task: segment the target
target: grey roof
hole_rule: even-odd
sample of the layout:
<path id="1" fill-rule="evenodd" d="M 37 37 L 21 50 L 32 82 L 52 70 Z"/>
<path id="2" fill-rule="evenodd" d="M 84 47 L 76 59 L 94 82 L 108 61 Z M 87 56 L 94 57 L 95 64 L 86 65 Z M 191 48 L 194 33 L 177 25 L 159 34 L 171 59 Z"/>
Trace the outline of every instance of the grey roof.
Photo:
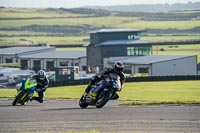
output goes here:
<path id="1" fill-rule="evenodd" d="M 179 59 L 193 56 L 197 56 L 195 55 L 150 55 L 146 56 L 141 56 L 137 57 L 139 56 L 135 57 L 134 56 L 128 57 L 121 58 L 123 57 L 115 58 L 117 57 L 113 58 L 110 58 L 109 62 L 112 63 L 117 62 L 115 61 L 120 61 L 124 63 L 125 64 L 131 65 L 138 64 L 142 64 L 146 65 L 150 64 L 155 63 L 166 61 Z"/>
<path id="2" fill-rule="evenodd" d="M 146 44 L 151 45 L 151 42 L 142 40 L 113 40 L 111 41 L 107 41 L 97 44 L 98 46 L 102 46 L 117 45 L 148 45 Z"/>
<path id="3" fill-rule="evenodd" d="M 22 58 L 35 58 L 42 59 L 40 58 L 49 59 L 76 59 L 86 57 L 86 51 L 84 50 L 75 50 L 73 51 L 69 50 L 71 51 L 67 50 L 63 50 L 59 51 L 49 51 L 41 53 L 34 54 L 24 55 L 19 57 Z"/>
<path id="4" fill-rule="evenodd" d="M 102 33 L 115 32 L 142 32 L 146 30 L 140 29 L 100 29 L 102 30 L 91 31 L 87 33 Z"/>
<path id="5" fill-rule="evenodd" d="M 11 55 L 20 54 L 30 52 L 36 51 L 51 50 L 55 50 L 55 48 L 53 47 L 10 47 L 8 48 L 4 48 L 0 49 L 0 54 Z"/>

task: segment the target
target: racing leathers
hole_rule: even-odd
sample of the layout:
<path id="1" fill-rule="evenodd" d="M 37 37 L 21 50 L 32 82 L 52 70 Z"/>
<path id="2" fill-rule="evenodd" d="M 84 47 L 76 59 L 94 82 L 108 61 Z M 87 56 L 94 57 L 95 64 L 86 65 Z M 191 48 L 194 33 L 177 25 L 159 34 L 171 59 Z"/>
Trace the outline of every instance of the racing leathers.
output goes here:
<path id="1" fill-rule="evenodd" d="M 44 79 L 40 79 L 38 75 L 33 75 L 35 76 L 31 76 L 36 79 L 37 84 L 35 92 L 36 91 L 38 93 L 38 97 L 32 97 L 31 101 L 32 100 L 35 100 L 41 103 L 43 103 L 45 95 L 45 92 L 49 84 L 49 81 L 45 76 Z"/>

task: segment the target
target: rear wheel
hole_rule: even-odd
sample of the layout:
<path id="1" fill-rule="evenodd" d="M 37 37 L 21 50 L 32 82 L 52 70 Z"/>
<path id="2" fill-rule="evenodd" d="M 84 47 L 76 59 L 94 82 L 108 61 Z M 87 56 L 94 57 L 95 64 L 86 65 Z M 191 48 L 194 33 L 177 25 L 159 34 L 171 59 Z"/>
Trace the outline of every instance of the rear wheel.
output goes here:
<path id="1" fill-rule="evenodd" d="M 109 91 L 105 91 L 107 92 L 102 91 L 99 95 L 96 103 L 96 107 L 99 108 L 103 107 L 109 100 L 111 95 L 111 92 Z"/>
<path id="2" fill-rule="evenodd" d="M 86 102 L 85 97 L 85 92 L 80 99 L 79 101 L 79 105 L 81 108 L 85 108 L 89 106 L 88 105 Z"/>

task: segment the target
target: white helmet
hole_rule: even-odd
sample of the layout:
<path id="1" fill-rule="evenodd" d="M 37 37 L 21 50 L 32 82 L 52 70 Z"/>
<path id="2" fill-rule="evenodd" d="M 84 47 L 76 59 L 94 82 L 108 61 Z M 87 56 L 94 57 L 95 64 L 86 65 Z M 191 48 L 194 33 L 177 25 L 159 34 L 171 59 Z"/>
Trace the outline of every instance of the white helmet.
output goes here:
<path id="1" fill-rule="evenodd" d="M 46 72 L 43 70 L 39 70 L 37 73 L 38 77 L 39 75 L 40 80 L 43 80 L 46 76 Z"/>

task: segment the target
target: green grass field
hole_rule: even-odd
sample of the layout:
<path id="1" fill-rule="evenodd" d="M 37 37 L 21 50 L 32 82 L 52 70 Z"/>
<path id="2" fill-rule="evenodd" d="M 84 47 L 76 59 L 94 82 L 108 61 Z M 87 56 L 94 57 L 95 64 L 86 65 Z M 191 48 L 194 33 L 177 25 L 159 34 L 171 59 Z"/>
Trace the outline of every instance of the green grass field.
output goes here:
<path id="1" fill-rule="evenodd" d="M 127 21 L 135 20 L 134 18 L 128 17 L 120 17 L 110 16 L 108 17 L 95 17 L 89 18 L 91 17 L 85 18 L 62 18 L 44 19 L 39 19 L 15 20 L 1 20 L 0 23 L 0 28 L 14 28 L 31 25 L 64 25 L 62 26 L 69 25 L 67 26 L 74 25 L 78 25 L 76 26 L 85 25 L 91 25 L 95 27 L 100 26 L 104 26 L 109 27 L 117 25 Z"/>
<path id="2" fill-rule="evenodd" d="M 200 96 L 199 98 L 200 92 L 200 87 L 199 89 L 200 82 L 198 81 L 172 81 L 170 82 L 148 82 L 138 83 L 140 82 L 132 83 L 128 83 L 123 91 L 122 93 L 121 91 L 121 100 L 129 100 L 131 101 L 127 103 L 130 104 L 154 104 L 159 103 L 157 104 L 164 103 L 182 103 L 186 104 L 195 103 L 200 103 Z"/>
<path id="3" fill-rule="evenodd" d="M 162 36 L 141 36 L 141 40 L 151 41 L 155 42 L 160 41 L 177 41 L 180 40 L 178 41 L 182 40 L 180 41 L 189 40 L 195 40 L 200 39 L 200 35 L 184 35 L 180 36 L 172 35 L 166 35 Z"/>
<path id="4" fill-rule="evenodd" d="M 20 9 L 19 10 L 15 9 L 16 10 L 10 10 L 10 12 L 6 11 L 8 12 L 0 12 L 0 18 L 47 18 L 51 17 L 52 18 L 67 17 L 78 17 L 87 16 L 85 15 L 80 14 L 66 13 L 62 13 L 48 12 L 42 11 L 35 9 L 36 10 L 32 9 L 33 10 L 29 9 L 25 10 L 26 9 L 19 11 Z"/>
<path id="5" fill-rule="evenodd" d="M 200 104 L 200 90 L 199 85 L 200 87 L 200 81 L 196 80 L 198 81 L 181 81 L 159 82 L 138 82 L 126 83 L 124 88 L 120 93 L 120 99 L 118 100 L 121 100 L 125 102 L 125 104 L 156 104 L 168 103 L 179 104 Z M 49 99 L 79 99 L 83 93 L 85 88 L 88 85 L 80 85 L 78 86 L 67 86 L 48 88 L 47 92 L 46 93 L 46 98 Z M 17 90 L 13 89 L 0 89 L 0 97 L 3 98 L 13 98 Z"/>
<path id="6" fill-rule="evenodd" d="M 89 38 L 89 33 L 87 36 L 87 30 L 83 30 L 88 26 L 91 28 L 135 28 L 144 29 L 148 28 L 153 29 L 192 29 L 200 26 L 200 21 L 196 20 L 192 20 L 182 21 L 179 20 L 175 21 L 148 21 L 140 20 L 140 18 L 135 17 L 131 17 L 115 16 L 113 13 L 109 16 L 91 17 L 92 14 L 81 14 L 68 12 L 64 12 L 56 10 L 51 9 L 51 10 L 38 9 L 32 8 L 0 8 L 0 18 L 2 19 L 0 22 L 0 35 L 4 35 L 0 37 L 0 43 L 5 45 L 16 44 L 24 45 L 41 43 L 56 44 L 77 44 L 84 43 L 84 40 Z M 145 36 L 141 39 L 152 41 L 179 40 L 200 39 L 199 33 L 195 35 L 196 34 L 190 34 L 183 36 L 174 36 L 170 35 L 160 36 Z M 60 28 L 63 28 L 75 26 L 74 29 L 78 28 L 82 31 L 82 35 L 77 35 L 71 38 L 71 35 L 61 32 L 58 30 L 53 30 L 53 26 L 64 26 Z M 38 26 L 47 26 L 51 27 L 51 32 L 33 29 L 29 28 L 30 29 L 24 29 L 21 27 L 28 27 L 33 25 Z M 176 11 L 179 13 L 183 12 L 184 13 L 195 13 L 200 11 Z M 144 34 L 148 34 L 148 30 L 147 32 Z M 11 19 L 9 18 L 14 18 L 16 19 Z M 83 28 L 81 29 L 80 26 Z M 27 41 L 20 41 L 25 40 Z M 5 20 L 9 19 L 11 20 Z"/>
<path id="7" fill-rule="evenodd" d="M 37 43 L 35 42 L 39 43 L 43 43 L 54 44 L 54 45 L 59 44 L 80 44 L 84 43 L 83 39 L 88 39 L 88 37 L 86 36 L 72 36 L 58 37 L 44 36 L 40 36 L 38 37 L 6 37 L 2 38 L 1 42 L 2 41 L 13 42 L 13 43 L 15 42 L 19 42 L 23 40 L 25 43 L 25 41 L 30 42 Z"/>
<path id="8" fill-rule="evenodd" d="M 151 54 L 156 55 L 197 55 L 197 63 L 199 63 L 200 61 L 200 45 L 182 45 L 170 46 L 167 45 L 163 46 L 153 46 L 153 53 Z M 161 51 L 160 49 L 164 49 L 166 51 Z"/>
<path id="9" fill-rule="evenodd" d="M 130 23 L 123 23 L 116 26 L 116 27 L 133 28 L 138 28 L 143 29 L 147 28 L 158 29 L 170 29 L 168 28 L 174 29 L 172 28 L 181 29 L 189 29 L 193 28 L 197 26 L 200 26 L 200 21 L 196 20 L 193 20 L 189 21 L 137 21 Z"/>

